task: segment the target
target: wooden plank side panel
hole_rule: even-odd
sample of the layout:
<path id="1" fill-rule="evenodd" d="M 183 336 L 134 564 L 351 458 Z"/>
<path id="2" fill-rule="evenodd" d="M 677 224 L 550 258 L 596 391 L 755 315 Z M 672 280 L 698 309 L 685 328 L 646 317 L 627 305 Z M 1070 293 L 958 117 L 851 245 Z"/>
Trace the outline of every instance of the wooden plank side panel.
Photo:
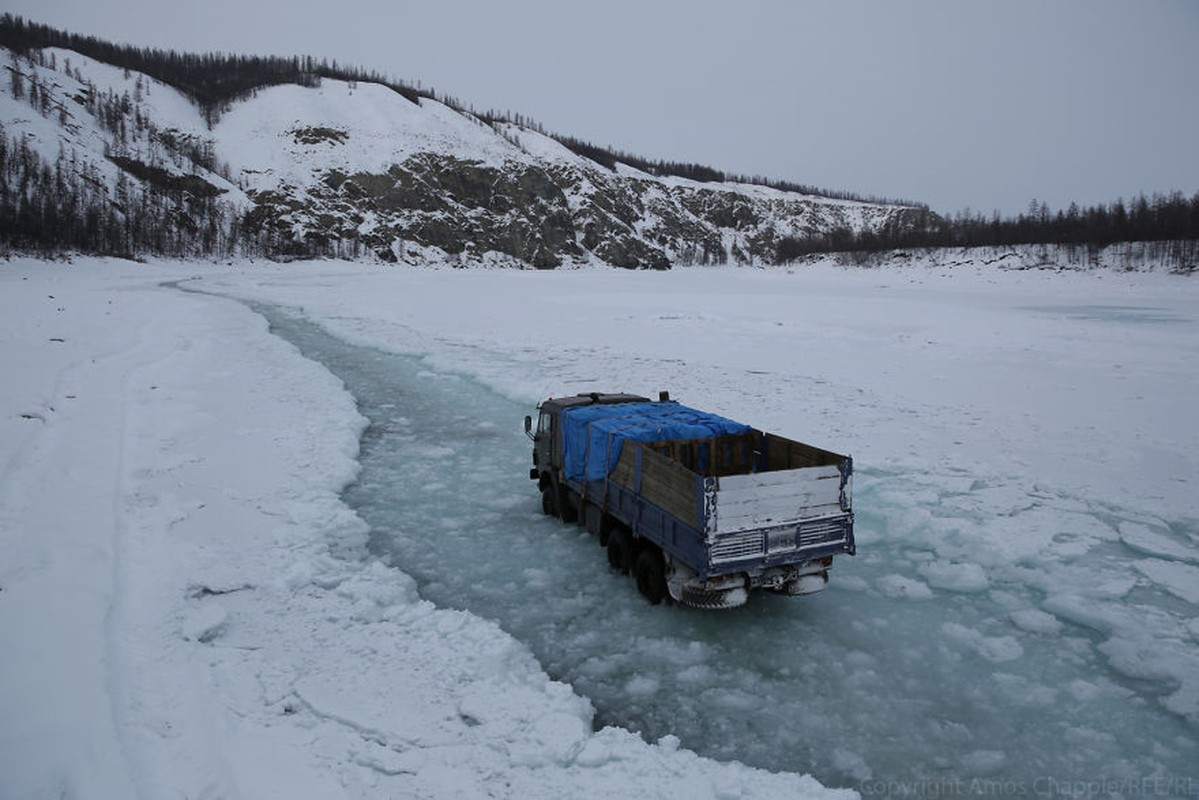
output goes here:
<path id="1" fill-rule="evenodd" d="M 646 443 L 647 447 L 697 474 L 708 476 L 714 476 L 749 473 L 754 469 L 759 444 L 757 432 L 753 431 L 748 433 L 696 439 L 665 440 Z"/>
<path id="2" fill-rule="evenodd" d="M 718 479 L 718 489 L 736 491 L 752 487 L 759 490 L 777 486 L 779 492 L 785 492 L 791 487 L 813 480 L 835 480 L 839 487 L 841 476 L 840 465 L 829 465 L 742 475 L 723 476 Z"/>
<path id="3" fill-rule="evenodd" d="M 697 475 L 682 465 L 644 446 L 638 445 L 642 450 L 641 495 L 676 517 L 694 526 L 699 527 L 697 518 L 699 479 Z"/>
<path id="4" fill-rule="evenodd" d="M 763 445 L 768 457 L 767 470 L 784 470 L 818 466 L 826 466 L 840 464 L 844 456 L 774 434 L 763 434 Z"/>
<path id="5" fill-rule="evenodd" d="M 631 490 L 635 488 L 634 484 L 636 447 L 623 445 L 616 465 L 610 473 L 609 478 Z"/>

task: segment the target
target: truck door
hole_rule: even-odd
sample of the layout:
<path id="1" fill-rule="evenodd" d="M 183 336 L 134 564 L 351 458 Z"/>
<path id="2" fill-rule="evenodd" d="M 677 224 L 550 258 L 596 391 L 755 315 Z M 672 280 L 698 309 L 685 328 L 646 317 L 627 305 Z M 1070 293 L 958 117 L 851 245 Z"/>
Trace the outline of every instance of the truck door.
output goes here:
<path id="1" fill-rule="evenodd" d="M 543 472 L 552 472 L 557 461 L 554 431 L 554 415 L 548 410 L 542 409 L 539 414 L 534 442 L 538 468 Z"/>

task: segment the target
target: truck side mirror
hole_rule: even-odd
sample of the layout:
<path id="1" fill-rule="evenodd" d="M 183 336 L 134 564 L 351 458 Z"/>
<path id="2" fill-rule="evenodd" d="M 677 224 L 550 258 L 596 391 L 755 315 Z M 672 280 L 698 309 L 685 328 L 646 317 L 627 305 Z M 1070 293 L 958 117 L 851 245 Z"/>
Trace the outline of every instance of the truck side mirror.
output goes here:
<path id="1" fill-rule="evenodd" d="M 531 435 L 532 423 L 531 416 L 526 416 L 524 419 L 524 430 L 527 435 Z"/>

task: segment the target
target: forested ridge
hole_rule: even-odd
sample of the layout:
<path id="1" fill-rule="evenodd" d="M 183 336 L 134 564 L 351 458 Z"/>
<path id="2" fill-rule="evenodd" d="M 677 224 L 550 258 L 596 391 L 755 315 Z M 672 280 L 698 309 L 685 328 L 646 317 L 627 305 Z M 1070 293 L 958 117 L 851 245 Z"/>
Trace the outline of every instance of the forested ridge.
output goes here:
<path id="1" fill-rule="evenodd" d="M 817 253 L 844 252 L 874 253 L 916 248 L 993 247 L 1035 244 L 1068 247 L 1094 262 L 1097 251 L 1120 242 L 1149 242 L 1178 271 L 1199 269 L 1199 194 L 1157 193 L 1098 205 L 1054 211 L 1038 200 L 1014 218 L 965 212 L 939 217 L 921 203 L 869 198 L 792 183 L 730 175 L 700 164 L 648 160 L 572 137 L 552 135 L 517 113 L 465 110 L 457 100 L 372 73 L 306 57 L 256 57 L 215 54 L 198 55 L 120 45 L 56 30 L 6 13 L 0 16 L 0 44 L 13 52 L 3 76 L 11 96 L 64 129 L 80 126 L 80 115 L 87 114 L 112 138 L 103 156 L 121 170 L 114 190 L 105 184 L 92 163 L 63 147 L 52 163 L 0 123 L 0 246 L 45 253 L 76 251 L 125 256 L 222 257 L 234 255 L 271 257 L 357 257 L 362 253 L 357 238 L 288 239 L 263 226 L 255 208 L 246 213 L 226 198 L 234 182 L 208 141 L 158 129 L 141 107 L 142 93 L 151 87 L 138 78 L 133 94 L 97 90 L 77 66 L 58 62 L 48 48 L 68 50 L 174 87 L 196 104 L 210 128 L 231 105 L 265 87 L 283 84 L 315 86 L 323 79 L 383 84 L 414 103 L 427 97 L 469 114 L 500 132 L 509 123 L 550 136 L 572 151 L 612 172 L 619 162 L 656 176 L 676 176 L 703 183 L 753 183 L 795 194 L 913 208 L 920 223 L 853 229 L 841 226 L 804 236 L 783 236 L 766 243 L 764 257 L 779 264 Z M 54 96 L 39 80 L 34 66 L 70 75 L 83 89 L 68 98 Z M 715 245 L 704 242 L 705 255 Z"/>
<path id="2" fill-rule="evenodd" d="M 389 87 L 413 101 L 422 96 L 437 99 L 435 93 L 389 80 L 380 74 L 338 65 L 336 61 L 318 60 L 311 57 L 245 56 L 218 53 L 196 54 L 115 44 L 93 37 L 64 32 L 5 13 L 0 19 L 0 44 L 21 53 L 47 48 L 67 49 L 101 62 L 147 75 L 179 90 L 202 109 L 210 124 L 230 103 L 248 96 L 255 90 L 281 84 L 316 85 L 321 78 L 378 83 Z"/>
<path id="3" fill-rule="evenodd" d="M 952 217 L 930 218 L 930 224 L 923 229 L 855 233 L 842 229 L 807 238 L 788 238 L 779 243 L 779 261 L 788 261 L 808 254 L 851 251 L 872 252 L 901 249 L 963 247 L 992 247 L 1031 244 L 1043 244 L 1098 248 L 1121 242 L 1199 241 L 1199 192 L 1190 197 L 1176 191 L 1171 193 L 1141 194 L 1127 203 L 1122 197 L 1110 203 L 1084 207 L 1072 203 L 1068 209 L 1053 212 L 1045 202 L 1032 201 L 1027 211 L 1014 217 L 961 212 Z"/>

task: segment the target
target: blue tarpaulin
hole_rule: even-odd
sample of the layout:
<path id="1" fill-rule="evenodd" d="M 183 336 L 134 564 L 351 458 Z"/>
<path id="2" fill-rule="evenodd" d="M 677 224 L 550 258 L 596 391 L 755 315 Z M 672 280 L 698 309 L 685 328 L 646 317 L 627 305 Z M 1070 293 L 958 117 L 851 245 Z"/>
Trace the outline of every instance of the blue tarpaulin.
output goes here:
<path id="1" fill-rule="evenodd" d="M 596 404 L 564 408 L 562 412 L 563 462 L 567 478 L 575 480 L 584 479 L 591 481 L 604 479 L 615 466 L 625 439 L 646 442 L 708 438 L 750 432 L 751 426 L 671 402 L 632 402 L 634 403 Z"/>

